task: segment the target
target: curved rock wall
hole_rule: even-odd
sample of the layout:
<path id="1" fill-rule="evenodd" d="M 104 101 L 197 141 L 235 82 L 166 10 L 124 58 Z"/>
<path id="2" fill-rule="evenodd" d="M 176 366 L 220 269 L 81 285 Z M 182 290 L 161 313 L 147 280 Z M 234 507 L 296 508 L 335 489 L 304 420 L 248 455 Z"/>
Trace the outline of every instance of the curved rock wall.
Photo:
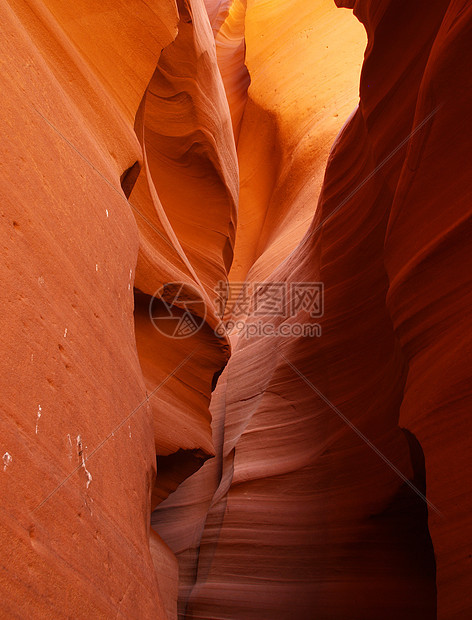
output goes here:
<path id="1" fill-rule="evenodd" d="M 208 406 L 212 383 L 228 356 L 228 345 L 212 333 L 219 320 L 212 308 L 215 282 L 226 278 L 234 241 L 238 175 L 231 118 L 217 64 L 213 35 L 203 3 L 107 3 L 13 2 L 2 3 L 2 143 L 3 287 L 1 460 L 1 617 L 6 617 L 163 618 L 176 616 L 178 567 L 173 553 L 150 528 L 150 510 L 213 453 Z M 149 316 L 149 297 L 168 281 L 183 282 L 191 295 L 208 300 L 207 325 L 199 335 L 199 346 L 184 340 L 179 346 L 153 328 Z M 194 242 L 196 229 L 207 236 L 204 249 Z M 183 193 L 174 196 L 162 179 L 171 180 Z M 158 484 L 154 484 L 157 454 L 160 458 Z M 181 224 L 194 217 L 189 230 Z"/>
<path id="2" fill-rule="evenodd" d="M 120 175 L 142 156 L 132 121 L 161 51 L 174 38 L 178 17 L 172 2 L 162 2 L 162 14 L 141 3 L 109 2 L 98 11 L 93 3 L 1 2 L 2 116 L 1 168 L 2 206 L 2 312 L 1 349 L 2 413 L 0 417 L 1 489 L 0 549 L 0 615 L 5 618 L 79 617 L 84 618 L 132 617 L 137 609 L 142 617 L 165 617 L 148 543 L 150 500 L 155 470 L 152 428 L 134 336 L 133 319 L 133 284 L 139 240 L 135 221 L 120 187 Z M 133 68 L 129 70 L 129 49 L 134 49 Z M 139 49 L 134 48 L 138 31 L 142 42 Z"/>
<path id="3" fill-rule="evenodd" d="M 1 98 L 2 288 L 0 459 L 0 618 L 268 618 L 424 618 L 465 619 L 471 615 L 470 550 L 470 337 L 467 328 L 471 275 L 470 235 L 472 8 L 463 0 L 358 0 L 305 2 L 301 0 L 162 0 L 158 2 L 5 0 L 1 5 Z M 257 283 L 274 284 L 287 292 L 280 313 L 257 307 Z M 323 309 L 315 317 L 297 295 L 306 283 L 323 283 Z M 222 333 L 221 290 L 239 293 L 250 286 L 249 305 L 230 297 L 224 317 L 245 325 Z M 185 339 L 164 319 L 170 306 L 179 324 L 199 327 Z M 316 325 L 310 337 L 301 335 L 300 326 Z M 368 41 L 358 88 L 366 28 Z M 251 329 L 272 327 L 264 336 Z"/>
<path id="4" fill-rule="evenodd" d="M 216 455 L 155 512 L 154 523 L 178 556 L 181 569 L 180 615 L 190 618 L 309 618 L 378 618 L 380 612 L 390 618 L 466 618 L 470 612 L 467 541 L 456 533 L 470 531 L 464 497 L 469 462 L 467 409 L 471 390 L 467 386 L 469 350 L 465 329 L 471 273 L 466 231 L 469 224 L 468 164 L 470 87 L 465 68 L 470 56 L 466 41 L 471 27 L 470 10 L 462 3 L 357 2 L 352 8 L 365 25 L 369 39 L 361 79 L 360 104 L 332 147 L 315 218 L 297 247 L 294 195 L 312 205 L 316 184 L 303 195 L 295 181 L 304 169 L 295 156 L 300 141 L 283 139 L 283 106 L 260 106 L 268 122 L 251 122 L 252 149 L 244 144 L 245 124 L 262 115 L 253 111 L 258 86 L 257 71 L 251 71 L 251 16 L 258 12 L 274 27 L 268 4 L 248 4 L 246 20 L 247 59 L 252 81 L 238 145 L 241 173 L 240 218 L 232 276 L 234 281 L 323 282 L 325 310 L 319 339 L 233 336 L 233 354 L 214 394 L 211 406 Z M 269 63 L 285 52 L 275 29 L 273 45 L 264 51 Z M 290 180 L 293 194 L 279 190 L 285 173 Z M 269 71 L 259 57 L 257 66 L 266 80 Z M 288 321 L 309 322 L 310 317 L 302 313 Z M 265 84 L 260 95 L 276 101 Z M 288 125 L 296 136 L 296 124 L 287 112 Z M 267 314 L 264 323 L 284 322 Z M 246 325 L 262 317 L 249 314 Z M 259 22 L 256 30 L 262 38 L 264 31 Z M 317 170 L 311 149 L 312 170 Z"/>

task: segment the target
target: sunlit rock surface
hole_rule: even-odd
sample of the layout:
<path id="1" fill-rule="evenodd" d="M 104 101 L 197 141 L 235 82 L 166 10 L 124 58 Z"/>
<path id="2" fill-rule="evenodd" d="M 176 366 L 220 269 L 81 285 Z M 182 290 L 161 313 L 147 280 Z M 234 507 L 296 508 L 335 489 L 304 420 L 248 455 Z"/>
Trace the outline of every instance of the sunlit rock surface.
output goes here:
<path id="1" fill-rule="evenodd" d="M 465 413 L 470 405 L 468 337 L 465 333 L 471 270 L 466 231 L 470 221 L 470 168 L 466 154 L 472 139 L 466 110 L 472 99 L 465 68 L 471 57 L 466 41 L 471 29 L 470 9 L 447 2 L 421 6 L 404 3 L 357 2 L 355 8 L 370 37 L 361 81 L 361 103 L 333 145 L 316 213 L 303 239 L 303 205 L 310 220 L 320 187 L 312 178 L 326 163 L 310 149 L 310 178 L 296 154 L 309 144 L 309 120 L 316 121 L 315 95 L 321 97 L 315 75 L 287 101 L 304 64 L 291 74 L 281 68 L 269 90 L 271 62 L 278 68 L 290 54 L 292 29 L 285 28 L 286 48 L 267 3 L 248 3 L 246 18 L 247 65 L 252 79 L 238 144 L 241 178 L 240 211 L 232 280 L 285 282 L 323 281 L 325 288 L 325 308 L 320 339 L 236 337 L 231 359 L 215 391 L 211 406 L 216 456 L 160 506 L 153 523 L 178 555 L 181 571 L 180 609 L 183 618 L 378 618 L 380 613 L 392 618 L 466 618 L 470 613 L 469 544 L 459 532 L 470 531 L 465 472 L 470 470 L 470 426 Z M 319 4 L 318 27 L 332 15 Z M 306 312 L 288 321 L 310 322 Z M 313 87 L 310 109 L 302 97 Z M 280 323 L 282 319 L 266 316 L 262 321 Z M 274 4 L 274 14 L 288 6 Z M 342 29 L 342 13 L 336 27 Z"/>
<path id="2" fill-rule="evenodd" d="M 2 409 L 0 438 L 2 516 L 1 523 L 0 617 L 172 618 L 176 615 L 178 567 L 174 555 L 156 534 L 149 539 L 151 509 L 214 452 L 208 406 L 213 378 L 226 362 L 230 347 L 209 328 L 218 324 L 212 290 L 216 282 L 225 279 L 232 255 L 239 179 L 231 118 L 217 64 L 213 34 L 202 1 L 178 7 L 171 1 L 153 3 L 113 1 L 99 4 L 83 0 L 69 5 L 59 2 L 5 2 L 1 5 L 2 107 L 3 134 L 1 163 L 2 211 Z M 168 281 L 184 282 L 195 295 L 208 299 L 207 325 L 199 335 L 201 347 L 196 351 L 187 339 L 180 347 L 150 325 L 147 298 Z M 181 107 L 170 110 L 174 85 L 185 81 Z M 155 486 L 156 454 L 163 456 L 162 473 Z M 207 237 L 204 248 L 195 243 L 195 227 Z M 168 193 L 172 184 L 184 193 Z M 180 211 L 187 204 L 187 217 Z"/>

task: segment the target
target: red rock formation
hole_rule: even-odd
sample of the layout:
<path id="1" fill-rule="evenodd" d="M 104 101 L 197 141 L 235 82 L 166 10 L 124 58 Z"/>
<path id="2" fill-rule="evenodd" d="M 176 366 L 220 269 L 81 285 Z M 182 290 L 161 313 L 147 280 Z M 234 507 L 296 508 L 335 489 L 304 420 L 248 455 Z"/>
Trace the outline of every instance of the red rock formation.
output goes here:
<path id="1" fill-rule="evenodd" d="M 275 618 L 379 618 L 432 618 L 436 616 L 435 564 L 426 521 L 425 482 L 430 503 L 428 521 L 437 560 L 438 612 L 439 618 L 466 618 L 471 614 L 470 585 L 466 471 L 470 471 L 467 409 L 470 398 L 469 368 L 470 348 L 464 331 L 470 290 L 470 253 L 467 247 L 470 201 L 468 149 L 472 139 L 467 111 L 471 102 L 471 88 L 466 69 L 470 62 L 471 11 L 464 2 L 429 3 L 355 2 L 355 11 L 366 27 L 369 39 L 361 82 L 361 104 L 333 146 L 316 215 L 302 242 L 274 272 L 284 245 L 271 255 L 260 242 L 237 248 L 235 274 L 243 274 L 259 259 L 251 273 L 275 282 L 322 281 L 325 287 L 325 314 L 320 322 L 324 333 L 320 339 L 239 338 L 212 401 L 217 457 L 186 482 L 158 509 L 153 521 L 178 556 L 181 568 L 181 614 L 189 618 Z M 248 229 L 291 238 L 283 217 L 264 213 L 263 221 L 246 225 Z M 267 204 L 267 194 L 253 194 L 247 205 Z M 252 110 L 249 98 L 238 149 L 241 161 L 244 125 Z M 275 138 L 271 150 L 286 148 L 286 141 Z M 264 148 L 274 129 L 259 133 Z M 288 213 L 294 202 L 289 199 L 280 213 Z M 303 313 L 290 321 L 309 321 Z M 241 245 L 248 239 L 239 227 Z M 247 42 L 249 59 L 251 54 L 249 26 Z M 268 315 L 264 321 L 283 322 Z M 279 167 L 272 178 L 281 179 Z"/>
<path id="2" fill-rule="evenodd" d="M 312 3 L 299 1 L 281 2 L 274 0 L 266 3 L 249 2 L 246 20 L 247 65 L 252 78 L 238 146 L 241 182 L 240 203 L 235 257 L 230 278 L 235 281 L 244 280 L 252 267 L 251 277 L 257 280 L 275 268 L 299 242 L 309 226 L 321 186 L 328 153 L 333 141 L 358 99 L 358 79 L 365 42 L 362 26 L 346 11 L 338 11 L 331 0 Z"/>
<path id="3" fill-rule="evenodd" d="M 224 85 L 226 95 L 230 109 L 235 139 L 238 141 L 242 117 L 246 106 L 247 98 L 247 91 L 250 81 L 249 75 L 245 63 L 246 50 L 245 37 L 246 0 L 224 1 L 206 0 L 205 4 L 213 31 L 215 40 L 218 65 Z"/>
<path id="4" fill-rule="evenodd" d="M 4 464 L 1 470 L 0 569 L 0 616 L 5 617 L 74 617 L 89 618 L 130 617 L 138 610 L 142 617 L 164 617 L 148 545 L 150 497 L 155 467 L 151 425 L 133 332 L 133 282 L 138 246 L 136 223 L 120 189 L 120 176 L 141 154 L 131 122 L 161 49 L 171 41 L 177 20 L 170 2 L 166 20 L 144 5 L 111 4 L 107 16 L 102 12 L 91 13 L 91 3 L 80 2 L 73 4 L 74 20 L 69 19 L 70 11 L 58 3 L 12 1 L 1 4 L 2 35 L 1 40 L 2 73 L 1 108 L 3 134 L 1 159 L 2 215 L 2 415 L 0 419 L 0 449 Z M 135 54 L 133 77 L 116 68 L 125 67 L 128 49 L 141 29 L 143 45 Z M 104 17 L 115 25 L 86 56 L 80 51 L 85 36 L 98 41 Z M 115 68 L 105 80 L 103 62 L 111 57 Z M 108 35 L 117 43 L 116 29 L 121 31 L 123 47 L 111 45 Z M 140 405 L 135 414 L 122 426 L 123 419 Z"/>
<path id="5" fill-rule="evenodd" d="M 329 0 L 185 0 L 160 2 L 9 0 L 0 5 L 2 69 L 0 186 L 2 190 L 2 414 L 0 418 L 0 618 L 126 618 L 329 619 L 426 618 L 463 619 L 471 617 L 470 549 L 470 337 L 466 321 L 470 300 L 470 191 L 472 8 L 465 0 L 350 0 L 336 2 L 353 10 L 368 34 L 358 102 L 358 74 L 365 41 L 361 24 Z M 270 281 L 289 288 L 279 314 L 257 311 L 255 295 L 241 317 L 230 299 L 225 316 L 273 329 L 269 336 L 235 331 L 223 338 L 215 290 L 225 286 L 230 268 L 232 285 Z M 324 286 L 324 315 L 314 318 L 306 305 L 293 312 L 294 285 L 321 281 Z M 174 315 L 200 327 L 190 338 L 169 338 L 161 324 L 170 302 Z M 322 330 L 307 337 L 297 330 L 316 321 Z"/>
<path id="6" fill-rule="evenodd" d="M 175 617 L 177 578 L 176 560 L 159 537 L 150 534 L 150 509 L 213 452 L 208 404 L 213 376 L 225 363 L 229 347 L 206 326 L 199 335 L 200 348 L 187 354 L 188 340 L 177 345 L 150 326 L 149 315 L 141 300 L 155 292 L 164 281 L 180 281 L 212 303 L 208 293 L 225 274 L 231 258 L 238 184 L 236 158 L 230 115 L 217 65 L 213 38 L 202 1 L 178 10 L 172 1 L 159 4 L 109 2 L 98 7 L 85 0 L 67 6 L 59 2 L 23 2 L 19 0 L 2 4 L 2 127 L 1 185 L 3 193 L 3 285 L 2 378 L 4 413 L 0 421 L 1 479 L 1 617 Z M 189 103 L 183 110 L 184 124 L 169 119 L 161 138 L 168 160 L 159 160 L 159 123 L 168 104 L 161 90 L 186 79 Z M 188 204 L 187 215 L 206 238 L 203 252 L 178 223 L 189 195 L 170 196 L 162 182 L 160 202 L 154 183 L 163 176 L 180 188 L 198 195 L 207 212 Z M 178 57 L 188 55 L 187 75 L 201 71 L 200 85 L 177 73 L 160 81 L 161 71 L 179 70 Z M 160 481 L 154 490 L 155 454 L 178 456 L 162 463 Z M 219 320 L 211 306 L 205 316 L 214 328 Z M 133 285 L 138 286 L 135 321 L 133 325 Z M 183 26 L 190 9 L 196 28 Z"/>
<path id="7" fill-rule="evenodd" d="M 213 305 L 218 281 L 225 281 L 232 258 L 238 191 L 237 162 L 230 114 L 217 64 L 214 40 L 203 2 L 179 3 L 179 35 L 163 52 L 145 95 L 137 125 L 137 132 L 143 146 L 145 165 L 129 198 L 138 210 L 137 221 L 142 236 L 135 285 L 143 294 L 137 300 L 135 312 L 137 348 L 149 393 L 164 381 L 152 400 L 156 454 L 163 457 L 178 453 L 171 461 L 160 459 L 160 474 L 154 499 L 163 498 L 213 453 L 209 412 L 208 408 L 213 376 L 227 363 L 229 345 L 212 333 L 219 321 L 217 308 Z M 156 330 L 149 316 L 149 302 L 166 282 L 185 282 L 188 297 L 206 301 L 206 326 L 195 337 L 176 342 Z M 174 371 L 183 362 L 182 370 L 174 376 Z"/>
<path id="8" fill-rule="evenodd" d="M 409 367 L 406 387 L 400 413 L 400 424 L 415 433 L 425 453 L 428 481 L 428 497 L 440 508 L 442 516 L 430 511 L 429 524 L 437 562 L 438 618 L 467 619 L 472 613 L 471 572 L 472 544 L 470 534 L 472 527 L 471 495 L 468 491 L 472 461 L 470 423 L 471 390 L 470 373 L 472 350 L 468 318 L 470 314 L 472 261 L 470 249 L 471 219 L 471 164 L 472 124 L 470 116 L 472 89 L 469 69 L 472 63 L 472 6 L 465 2 L 450 2 L 431 49 L 418 95 L 413 128 L 419 128 L 427 117 L 434 113 L 433 121 L 417 132 L 409 145 L 391 210 L 385 241 L 385 262 L 390 284 L 387 299 L 387 306 Z"/>

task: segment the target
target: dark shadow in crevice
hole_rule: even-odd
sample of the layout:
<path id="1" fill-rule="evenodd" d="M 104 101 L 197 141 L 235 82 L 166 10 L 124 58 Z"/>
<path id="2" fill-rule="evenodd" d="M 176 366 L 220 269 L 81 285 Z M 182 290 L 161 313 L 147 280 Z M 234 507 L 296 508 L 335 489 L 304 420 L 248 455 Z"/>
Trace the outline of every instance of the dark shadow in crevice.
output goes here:
<path id="1" fill-rule="evenodd" d="M 153 506 L 157 505 L 166 499 L 169 495 L 175 491 L 182 482 L 198 471 L 201 467 L 211 456 L 200 449 L 187 450 L 179 448 L 176 452 L 166 456 L 157 455 L 156 459 L 157 463 L 157 475 L 153 490 Z"/>
<path id="2" fill-rule="evenodd" d="M 141 165 L 137 160 L 133 165 L 124 171 L 120 178 L 121 187 L 127 199 L 128 199 L 131 193 L 140 173 L 141 169 Z"/>
<path id="3" fill-rule="evenodd" d="M 397 584 L 397 595 L 403 599 L 405 606 L 401 616 L 406 620 L 420 618 L 424 620 L 437 620 L 437 610 L 436 565 L 433 545 L 428 526 L 428 507 L 423 498 L 404 482 L 385 511 L 370 517 L 376 523 L 377 533 L 381 540 L 387 540 L 392 553 L 391 561 L 404 566 L 401 578 Z M 426 475 L 424 454 L 421 445 L 413 433 L 406 429 L 401 428 L 408 443 L 413 474 L 411 482 L 426 497 Z M 388 612 L 384 617 L 391 618 Z"/>
<path id="4" fill-rule="evenodd" d="M 218 382 L 219 379 L 227 365 L 227 360 L 226 362 L 220 369 L 215 372 L 212 378 L 211 388 L 211 392 L 212 392 L 216 389 Z"/>

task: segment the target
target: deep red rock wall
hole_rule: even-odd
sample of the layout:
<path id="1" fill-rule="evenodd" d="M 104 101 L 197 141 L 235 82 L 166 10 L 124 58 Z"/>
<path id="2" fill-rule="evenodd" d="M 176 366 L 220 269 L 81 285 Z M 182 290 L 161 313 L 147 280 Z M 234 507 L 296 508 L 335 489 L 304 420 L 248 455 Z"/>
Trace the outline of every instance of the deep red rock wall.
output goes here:
<path id="1" fill-rule="evenodd" d="M 177 554 L 181 568 L 180 614 L 189 618 L 379 618 L 467 618 L 471 614 L 469 555 L 470 522 L 466 499 L 469 458 L 470 348 L 466 325 L 470 300 L 470 167 L 469 163 L 471 87 L 466 68 L 470 63 L 471 12 L 466 3 L 446 2 L 431 3 L 355 2 L 355 13 L 365 25 L 369 39 L 361 80 L 361 104 L 333 145 L 315 217 L 300 244 L 277 269 L 269 252 L 261 257 L 247 277 L 279 282 L 322 281 L 326 289 L 321 339 L 239 338 L 211 403 L 217 459 L 209 462 L 158 509 L 153 522 Z M 277 219 L 264 217 L 272 238 L 288 229 Z"/>

